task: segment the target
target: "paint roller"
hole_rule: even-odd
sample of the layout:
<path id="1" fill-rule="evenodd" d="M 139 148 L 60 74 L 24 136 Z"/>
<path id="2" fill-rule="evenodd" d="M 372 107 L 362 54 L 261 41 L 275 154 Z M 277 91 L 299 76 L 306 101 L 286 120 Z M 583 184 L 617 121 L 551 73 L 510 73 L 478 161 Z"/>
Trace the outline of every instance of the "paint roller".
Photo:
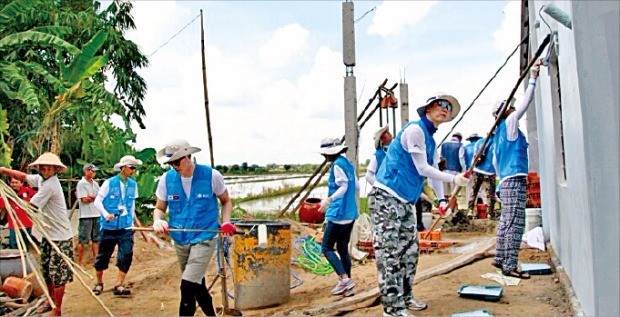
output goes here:
<path id="1" fill-rule="evenodd" d="M 542 10 L 546 13 L 551 17 L 567 28 L 572 30 L 572 22 L 570 16 L 562 10 L 553 4 L 548 4 L 544 6 Z"/>

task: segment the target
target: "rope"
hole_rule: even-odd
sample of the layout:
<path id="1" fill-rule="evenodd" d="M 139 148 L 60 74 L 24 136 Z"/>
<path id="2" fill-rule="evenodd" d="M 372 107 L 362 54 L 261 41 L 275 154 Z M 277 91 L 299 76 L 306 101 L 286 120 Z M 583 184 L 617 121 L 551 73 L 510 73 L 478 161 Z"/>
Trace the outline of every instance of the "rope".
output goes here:
<path id="1" fill-rule="evenodd" d="M 321 246 L 316 242 L 314 238 L 300 237 L 295 242 L 295 248 L 301 255 L 296 259 L 299 265 L 312 273 L 319 275 L 325 275 L 333 273 L 334 271 L 332 267 L 327 260 L 321 257 Z"/>
<path id="2" fill-rule="evenodd" d="M 465 115 L 470 109 L 481 95 L 495 78 L 498 74 L 505 66 L 512 56 L 516 53 L 520 46 L 524 44 L 529 38 L 529 32 L 515 48 L 512 52 L 506 59 L 503 64 L 502 64 L 491 78 L 484 86 L 468 107 L 464 111 L 461 116 L 455 123 L 452 127 L 450 131 L 445 135 L 441 142 L 437 145 L 437 149 L 439 149 L 447 138 L 449 137 L 456 127 L 461 121 L 465 116 Z"/>
<path id="3" fill-rule="evenodd" d="M 156 53 L 163 47 L 166 45 L 173 39 L 189 26 L 191 24 L 199 17 L 200 17 L 200 14 L 198 14 L 195 18 L 188 23 L 176 33 L 170 37 L 167 41 L 162 44 L 149 55 L 147 56 L 150 57 L 151 57 Z"/>

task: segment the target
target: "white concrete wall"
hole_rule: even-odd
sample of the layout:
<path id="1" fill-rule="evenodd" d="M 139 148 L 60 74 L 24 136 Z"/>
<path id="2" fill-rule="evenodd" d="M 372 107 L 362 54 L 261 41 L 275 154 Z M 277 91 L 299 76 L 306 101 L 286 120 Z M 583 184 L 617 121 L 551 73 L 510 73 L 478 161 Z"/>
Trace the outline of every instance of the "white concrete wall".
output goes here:
<path id="1" fill-rule="evenodd" d="M 538 13 L 543 4 L 552 3 L 570 15 L 573 25 L 571 30 L 559 24 L 543 12 L 542 16 L 557 34 L 558 59 L 560 78 L 564 146 L 566 161 L 566 180 L 560 168 L 561 159 L 559 139 L 559 111 L 553 101 L 551 91 L 551 79 L 546 71 L 542 71 L 536 93 L 536 106 L 539 137 L 543 218 L 553 246 L 569 276 L 585 314 L 589 316 L 620 316 L 618 300 L 620 296 L 620 260 L 619 165 L 619 90 L 620 1 L 537 1 L 530 4 L 530 17 L 534 51 L 549 30 Z M 533 24 L 537 20 L 541 21 L 539 28 L 535 29 Z"/>

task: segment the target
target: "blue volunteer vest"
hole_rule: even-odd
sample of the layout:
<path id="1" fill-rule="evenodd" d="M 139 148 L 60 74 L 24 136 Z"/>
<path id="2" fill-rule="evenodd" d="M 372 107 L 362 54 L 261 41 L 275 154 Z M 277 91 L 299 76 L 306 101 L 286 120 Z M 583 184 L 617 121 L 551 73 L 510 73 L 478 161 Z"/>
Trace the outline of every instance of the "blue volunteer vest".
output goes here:
<path id="1" fill-rule="evenodd" d="M 100 224 L 102 229 L 109 230 L 117 230 L 131 227 L 133 224 L 133 215 L 134 211 L 133 208 L 135 200 L 135 192 L 138 184 L 132 179 L 128 178 L 125 187 L 125 197 L 122 197 L 121 184 L 121 179 L 119 175 L 116 175 L 108 180 L 109 190 L 107 195 L 103 201 L 103 205 L 106 211 L 111 214 L 114 214 L 116 218 L 113 220 L 108 222 L 103 215 L 100 218 Z M 121 203 L 124 206 L 126 211 L 124 215 L 123 215 L 121 210 L 118 208 Z"/>
<path id="2" fill-rule="evenodd" d="M 198 243 L 213 238 L 216 234 L 219 225 L 218 220 L 219 211 L 217 201 L 212 186 L 212 169 L 207 166 L 197 164 L 194 169 L 189 200 L 183 189 L 180 174 L 174 169 L 168 171 L 165 176 L 169 219 L 169 228 L 199 229 L 212 229 L 214 232 L 188 232 L 170 231 L 171 238 L 179 245 L 185 245 Z"/>
<path id="3" fill-rule="evenodd" d="M 456 141 L 446 141 L 441 147 L 441 156 L 446 159 L 446 170 L 462 172 L 462 167 L 460 163 L 459 155 L 459 151 L 462 144 Z"/>
<path id="4" fill-rule="evenodd" d="M 347 185 L 347 189 L 344 196 L 333 200 L 325 212 L 325 216 L 328 221 L 353 220 L 358 218 L 358 214 L 355 191 L 356 190 L 355 181 L 355 177 L 356 177 L 354 169 L 352 165 L 344 156 L 340 155 L 332 164 L 328 181 L 328 195 L 331 196 L 339 187 L 336 183 L 333 169 L 336 166 L 340 167 L 345 173 L 348 180 Z"/>
<path id="5" fill-rule="evenodd" d="M 477 152 L 474 148 L 476 142 L 471 142 L 464 146 L 464 158 L 465 168 L 468 169 L 471 167 L 472 161 L 474 157 Z"/>
<path id="6" fill-rule="evenodd" d="M 386 151 L 382 148 L 378 148 L 380 149 L 376 149 L 375 156 L 377 163 L 377 170 L 378 170 L 386 155 Z"/>
<path id="7" fill-rule="evenodd" d="M 527 152 L 528 144 L 524 135 L 520 129 L 518 131 L 518 138 L 514 141 L 507 140 L 506 123 L 504 119 L 498 126 L 497 131 L 494 137 L 495 147 L 494 154 L 496 158 L 499 170 L 498 174 L 501 179 L 519 174 L 527 175 L 528 171 L 528 156 Z"/>
<path id="8" fill-rule="evenodd" d="M 484 172 L 491 174 L 495 174 L 495 168 L 493 164 L 494 152 L 495 145 L 494 145 L 493 138 L 487 142 L 486 147 L 488 150 L 485 159 L 475 166 L 475 168 Z M 477 153 L 480 149 L 486 138 L 482 138 L 475 143 L 474 152 Z"/>
<path id="9" fill-rule="evenodd" d="M 423 190 L 425 177 L 420 175 L 411 157 L 411 154 L 404 150 L 401 144 L 401 137 L 404 130 L 412 124 L 418 124 L 424 133 L 428 165 L 433 165 L 436 143 L 421 120 L 410 122 L 401 130 L 390 144 L 384 162 L 379 169 L 376 180 L 391 189 L 408 202 L 415 203 L 419 198 Z"/>

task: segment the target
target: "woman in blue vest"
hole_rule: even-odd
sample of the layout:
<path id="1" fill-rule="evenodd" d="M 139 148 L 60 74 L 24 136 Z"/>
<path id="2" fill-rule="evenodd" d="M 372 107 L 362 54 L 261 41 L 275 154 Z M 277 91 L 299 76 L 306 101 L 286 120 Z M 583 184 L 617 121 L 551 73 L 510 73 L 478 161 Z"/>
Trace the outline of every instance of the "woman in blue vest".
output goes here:
<path id="1" fill-rule="evenodd" d="M 114 171 L 120 171 L 117 175 L 106 180 L 100 188 L 94 201 L 94 205 L 101 215 L 100 222 L 101 227 L 99 252 L 94 263 L 97 281 L 93 291 L 98 296 L 103 290 L 103 271 L 108 268 L 110 258 L 116 246 L 118 245 L 117 259 L 118 275 L 113 291 L 113 295 L 130 295 L 131 291 L 123 285 L 127 273 L 132 263 L 134 242 L 132 229 L 135 210 L 135 201 L 138 196 L 138 187 L 136 182 L 130 178 L 134 173 L 137 167 L 143 162 L 130 155 L 125 155 L 114 167 Z"/>
<path id="2" fill-rule="evenodd" d="M 173 167 L 161 176 L 156 191 L 157 201 L 153 216 L 153 229 L 159 233 L 169 233 L 174 242 L 182 274 L 180 289 L 181 293 L 181 301 L 179 307 L 179 316 L 194 316 L 196 308 L 196 301 L 207 316 L 215 316 L 212 300 L 205 283 L 204 277 L 207 267 L 214 253 L 218 229 L 224 236 L 231 236 L 235 231 L 235 227 L 230 221 L 232 209 L 232 204 L 222 175 L 216 170 L 206 165 L 196 164 L 191 160 L 191 155 L 200 151 L 198 147 L 193 147 L 185 140 L 175 140 L 170 142 L 161 150 L 157 154 L 159 162 Z M 202 229 L 206 231 L 169 231 L 170 228 L 181 229 Z M 219 227 L 219 215 L 218 200 L 222 207 L 222 225 Z M 169 222 L 164 220 L 167 208 Z"/>
<path id="3" fill-rule="evenodd" d="M 412 286 L 417 267 L 419 251 L 418 234 L 416 229 L 415 204 L 421 196 L 425 179 L 429 177 L 438 197 L 444 197 L 442 182 L 454 183 L 459 186 L 465 186 L 469 180 L 462 174 L 454 175 L 440 171 L 437 166 L 439 159 L 433 135 L 441 123 L 453 120 L 460 111 L 460 106 L 455 97 L 441 93 L 428 99 L 425 105 L 417 109 L 421 120 L 409 122 L 396 136 L 388 148 L 387 155 L 378 171 L 374 187 L 375 208 L 372 213 L 373 239 L 381 298 L 384 308 L 384 316 L 413 316 L 408 309 L 421 310 L 428 306 L 425 302 L 418 301 L 413 297 Z M 445 198 L 439 201 L 440 213 L 450 214 Z"/>
<path id="4" fill-rule="evenodd" d="M 355 219 L 359 218 L 356 197 L 359 187 L 358 181 L 353 165 L 342 155 L 347 149 L 338 138 L 327 138 L 322 140 L 319 151 L 331 164 L 328 182 L 328 197 L 322 201 L 319 211 L 325 213 L 326 223 L 322 243 L 322 252 L 331 265 L 338 276 L 339 281 L 331 291 L 332 295 L 352 296 L 355 283 L 352 278 L 351 271 L 351 260 L 348 250 L 348 246 Z M 339 256 L 333 251 L 335 246 Z"/>
<path id="5" fill-rule="evenodd" d="M 474 150 L 475 143 L 481 138 L 477 133 L 472 133 L 466 140 L 470 142 L 463 147 L 463 155 L 465 170 L 469 170 L 473 159 L 476 154 Z M 472 185 L 471 183 L 466 186 L 466 198 L 469 202 L 472 190 Z M 470 215 L 469 211 L 467 215 Z M 472 179 L 473 181 L 473 176 Z"/>
<path id="6" fill-rule="evenodd" d="M 496 129 L 493 140 L 495 145 L 494 154 L 497 173 L 500 179 L 500 198 L 502 205 L 500 220 L 497 231 L 496 255 L 492 263 L 496 267 L 501 268 L 504 275 L 517 277 L 525 279 L 530 278 L 529 274 L 521 272 L 518 268 L 518 257 L 525 224 L 525 210 L 527 198 L 526 193 L 526 184 L 528 172 L 528 144 L 524 134 L 519 128 L 519 120 L 526 112 L 532 100 L 540 66 L 540 62 L 531 68 L 529 82 L 521 104 L 516 108 L 509 105 L 506 111 L 497 119 L 501 120 Z M 499 115 L 506 102 L 501 102 L 495 112 L 495 116 Z"/>
<path id="7" fill-rule="evenodd" d="M 472 191 L 468 201 L 468 214 L 473 215 L 474 203 L 475 205 L 480 190 L 483 184 L 486 184 L 488 211 L 489 218 L 495 218 L 495 210 L 496 196 L 495 192 L 496 188 L 496 171 L 493 163 L 494 157 L 493 153 L 494 149 L 493 137 L 486 144 L 483 153 L 474 167 L 471 179 Z M 485 141 L 485 138 L 480 138 L 475 144 L 474 149 L 474 153 L 479 152 L 482 145 Z"/>
<path id="8" fill-rule="evenodd" d="M 389 126 L 385 125 L 376 131 L 373 136 L 375 151 L 374 155 L 370 159 L 365 176 L 366 181 L 372 186 L 374 184 L 376 173 L 384 159 L 386 154 L 388 145 L 392 142 L 393 137 L 389 130 Z"/>

